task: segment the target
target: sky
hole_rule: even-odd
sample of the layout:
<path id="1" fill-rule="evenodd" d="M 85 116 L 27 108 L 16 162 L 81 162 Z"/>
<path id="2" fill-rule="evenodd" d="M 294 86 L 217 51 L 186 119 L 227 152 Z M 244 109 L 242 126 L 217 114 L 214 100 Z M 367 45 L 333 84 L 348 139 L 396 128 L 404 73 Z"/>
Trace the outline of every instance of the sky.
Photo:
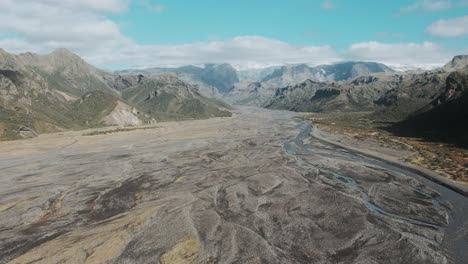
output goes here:
<path id="1" fill-rule="evenodd" d="M 205 63 L 229 63 L 239 69 L 259 68 L 277 65 L 301 63 L 316 65 L 355 60 L 380 62 L 399 69 L 414 68 L 432 68 L 443 65 L 455 55 L 468 54 L 468 0 L 275 0 L 59 0 L 0 0 L 0 48 L 12 53 L 31 52 L 44 54 L 58 48 L 68 48 L 94 65 L 111 70 L 130 68 L 161 67 L 175 67 L 185 65 L 201 65 Z"/>

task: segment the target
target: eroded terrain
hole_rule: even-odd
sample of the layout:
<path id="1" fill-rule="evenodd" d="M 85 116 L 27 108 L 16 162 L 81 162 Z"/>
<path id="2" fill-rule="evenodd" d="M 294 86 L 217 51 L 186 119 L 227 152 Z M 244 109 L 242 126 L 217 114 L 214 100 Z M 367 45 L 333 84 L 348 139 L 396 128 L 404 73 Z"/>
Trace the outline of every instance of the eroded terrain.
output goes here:
<path id="1" fill-rule="evenodd" d="M 466 256 L 468 241 L 466 214 L 468 203 L 466 198 L 410 173 L 320 142 L 310 137 L 311 126 L 297 113 L 244 108 L 231 118 L 158 124 L 158 128 L 94 136 L 81 136 L 81 132 L 47 135 L 31 140 L 0 143 L 0 263 L 278 263 L 460 263 Z"/>

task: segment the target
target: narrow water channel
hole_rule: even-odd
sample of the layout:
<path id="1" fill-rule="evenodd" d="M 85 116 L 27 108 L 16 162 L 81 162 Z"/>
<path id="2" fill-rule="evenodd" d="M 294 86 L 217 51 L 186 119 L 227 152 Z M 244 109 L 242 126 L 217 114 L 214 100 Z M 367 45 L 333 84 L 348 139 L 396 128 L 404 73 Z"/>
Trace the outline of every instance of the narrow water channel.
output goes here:
<path id="1" fill-rule="evenodd" d="M 378 216 L 387 218 L 393 221 L 406 223 L 439 230 L 445 233 L 444 239 L 442 245 L 451 263 L 467 263 L 468 257 L 468 198 L 454 191 L 436 183 L 415 173 L 372 158 L 355 153 L 321 142 L 317 146 L 305 144 L 304 140 L 310 137 L 312 126 L 305 122 L 301 122 L 297 127 L 299 131 L 298 135 L 292 140 L 284 143 L 283 148 L 287 153 L 300 159 L 301 156 L 316 156 L 347 161 L 357 162 L 371 166 L 380 168 L 386 171 L 401 174 L 416 179 L 422 184 L 431 188 L 441 195 L 434 198 L 422 190 L 417 189 L 413 190 L 420 195 L 433 200 L 433 206 L 437 207 L 441 204 L 446 204 L 450 205 L 449 219 L 449 225 L 446 227 L 440 226 L 388 212 L 382 208 L 373 203 L 366 191 L 357 184 L 355 180 L 350 177 L 326 169 L 320 168 L 320 172 L 325 175 L 332 177 L 344 183 L 347 187 L 359 192 L 363 203 L 372 213 Z M 313 141 L 319 141 L 318 139 L 312 138 Z M 324 144 L 326 148 L 319 147 Z"/>

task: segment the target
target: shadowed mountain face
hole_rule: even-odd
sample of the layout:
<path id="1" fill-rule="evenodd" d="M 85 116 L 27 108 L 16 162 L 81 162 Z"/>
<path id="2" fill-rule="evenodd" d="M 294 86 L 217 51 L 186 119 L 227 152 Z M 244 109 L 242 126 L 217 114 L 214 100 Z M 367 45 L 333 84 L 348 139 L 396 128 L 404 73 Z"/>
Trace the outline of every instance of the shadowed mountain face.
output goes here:
<path id="1" fill-rule="evenodd" d="M 452 73 L 447 78 L 444 92 L 429 104 L 409 117 L 408 119 L 393 125 L 389 130 L 403 136 L 422 137 L 431 140 L 440 140 L 457 144 L 468 148 L 468 66 L 463 69 Z"/>
<path id="2" fill-rule="evenodd" d="M 215 101 L 209 100 L 202 96 L 194 86 L 187 84 L 173 76 L 169 77 L 156 76 L 149 78 L 142 75 L 119 75 L 98 69 L 87 63 L 76 55 L 64 49 L 59 49 L 47 55 L 38 55 L 30 53 L 15 55 L 0 50 L 0 139 L 13 139 L 37 133 L 51 132 L 72 129 L 80 129 L 105 125 L 138 125 L 157 120 L 196 118 L 203 118 L 230 115 L 227 111 L 219 109 L 227 107 Z M 136 94 L 141 89 L 160 89 L 160 86 L 170 86 L 162 96 L 177 98 L 183 107 L 179 107 L 171 100 L 160 99 L 163 103 L 171 103 L 169 108 L 162 107 L 157 103 L 149 105 L 144 102 L 128 100 L 124 95 L 131 91 Z M 159 100 L 159 94 L 154 96 Z M 189 103 L 185 102 L 190 97 Z M 184 109 L 190 106 L 190 110 Z M 162 79 L 166 80 L 163 85 Z"/>

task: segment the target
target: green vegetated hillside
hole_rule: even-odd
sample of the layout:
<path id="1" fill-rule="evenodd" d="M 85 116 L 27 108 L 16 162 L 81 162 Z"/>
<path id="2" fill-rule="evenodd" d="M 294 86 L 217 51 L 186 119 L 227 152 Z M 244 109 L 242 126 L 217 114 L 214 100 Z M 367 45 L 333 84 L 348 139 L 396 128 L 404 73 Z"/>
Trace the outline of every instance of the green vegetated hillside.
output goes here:
<path id="1" fill-rule="evenodd" d="M 185 83 L 174 76 L 160 75 L 148 77 L 141 75 L 120 75 L 98 69 L 88 64 L 78 56 L 64 49 L 60 49 L 47 55 L 39 55 L 28 53 L 16 55 L 0 50 L 0 140 L 14 139 L 33 136 L 38 133 L 42 133 L 96 127 L 108 125 L 139 125 L 157 121 L 207 118 L 221 116 L 231 116 L 227 106 L 216 101 L 206 98 L 199 93 L 197 87 Z"/>

